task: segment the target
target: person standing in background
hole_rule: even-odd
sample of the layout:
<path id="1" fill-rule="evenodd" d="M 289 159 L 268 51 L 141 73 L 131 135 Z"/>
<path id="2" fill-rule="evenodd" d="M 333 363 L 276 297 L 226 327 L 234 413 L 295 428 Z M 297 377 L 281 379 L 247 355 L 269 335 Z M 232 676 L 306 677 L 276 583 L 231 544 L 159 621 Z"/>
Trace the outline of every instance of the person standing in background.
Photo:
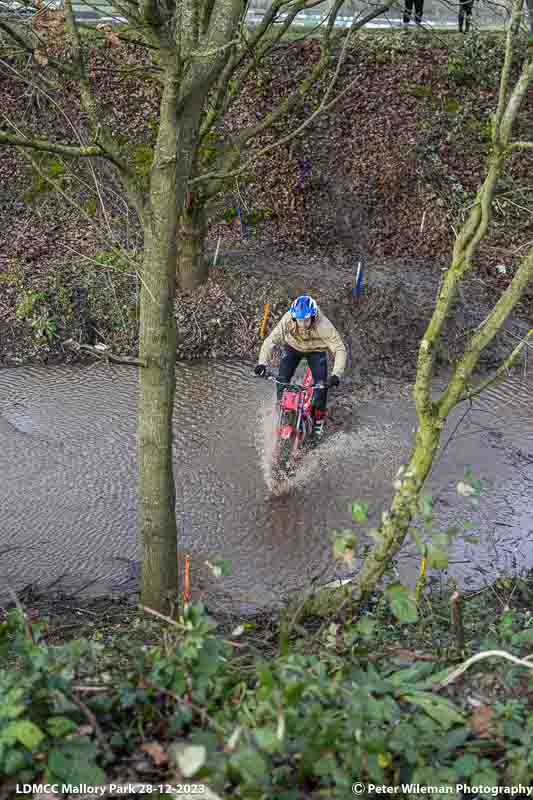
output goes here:
<path id="1" fill-rule="evenodd" d="M 470 27 L 473 8 L 474 0 L 459 0 L 459 14 L 458 16 L 459 32 L 463 33 L 463 27 L 465 33 L 468 33 Z"/>
<path id="2" fill-rule="evenodd" d="M 415 10 L 415 24 L 420 25 L 422 21 L 424 0 L 405 0 L 405 3 L 403 15 L 403 23 L 404 27 L 408 26 L 411 20 L 412 15 L 413 5 Z"/>

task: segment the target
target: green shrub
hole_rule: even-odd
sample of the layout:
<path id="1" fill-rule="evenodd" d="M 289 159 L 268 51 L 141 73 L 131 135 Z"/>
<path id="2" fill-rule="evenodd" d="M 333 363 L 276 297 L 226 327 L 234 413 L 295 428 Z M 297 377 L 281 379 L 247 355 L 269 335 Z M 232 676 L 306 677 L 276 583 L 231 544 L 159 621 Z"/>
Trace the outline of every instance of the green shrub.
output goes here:
<path id="1" fill-rule="evenodd" d="M 0 626 L 0 658 L 17 657 L 17 668 L 0 669 L 0 774 L 15 775 L 21 781 L 29 781 L 42 772 L 44 783 L 62 782 L 85 783 L 97 785 L 105 782 L 105 773 L 95 762 L 99 747 L 86 736 L 78 734 L 78 729 L 88 719 L 73 701 L 75 675 L 96 669 L 101 648 L 86 641 L 75 641 L 61 647 L 47 647 L 42 640 L 42 630 L 37 626 L 27 629 L 19 610 L 12 610 L 7 617 L 7 621 Z"/>
<path id="2" fill-rule="evenodd" d="M 481 35 L 478 29 L 473 28 L 469 34 L 465 36 L 461 49 L 451 53 L 448 59 L 448 79 L 460 84 L 470 81 L 492 86 L 498 82 L 504 55 L 504 41 L 500 38 L 495 40 Z"/>
<path id="3" fill-rule="evenodd" d="M 36 292 L 32 290 L 24 290 L 20 295 L 16 305 L 16 316 L 21 320 L 29 322 L 38 338 L 45 338 L 52 339 L 57 331 L 57 324 L 52 315 L 50 309 L 47 304 L 47 294 L 44 292 Z"/>
<path id="4" fill-rule="evenodd" d="M 173 625 L 159 631 L 157 646 L 137 644 L 143 623 L 131 623 L 126 642 L 129 666 L 116 670 L 116 656 L 100 644 L 81 639 L 56 647 L 46 644 L 46 628 L 28 624 L 18 611 L 10 611 L 0 631 L 0 772 L 27 781 L 103 784 L 116 763 L 148 741 L 158 741 L 187 779 L 208 783 L 215 791 L 242 798 L 346 798 L 354 781 L 396 786 L 399 782 L 451 787 L 460 782 L 493 786 L 525 781 L 533 766 L 533 719 L 524 700 L 501 701 L 493 708 L 491 740 L 481 739 L 468 723 L 466 712 L 434 688 L 442 678 L 441 665 L 421 661 L 400 669 L 388 658 L 378 668 L 368 662 L 369 651 L 377 652 L 379 615 L 367 614 L 356 623 L 330 625 L 320 636 L 314 653 L 305 652 L 307 637 L 294 642 L 289 655 L 260 659 L 244 668 L 201 606 L 191 606 Z M 533 627 L 517 615 L 507 614 L 493 630 L 512 650 L 530 640 Z M 103 686 L 102 693 L 82 692 L 84 684 Z M 491 760 L 497 740 L 497 768 Z"/>

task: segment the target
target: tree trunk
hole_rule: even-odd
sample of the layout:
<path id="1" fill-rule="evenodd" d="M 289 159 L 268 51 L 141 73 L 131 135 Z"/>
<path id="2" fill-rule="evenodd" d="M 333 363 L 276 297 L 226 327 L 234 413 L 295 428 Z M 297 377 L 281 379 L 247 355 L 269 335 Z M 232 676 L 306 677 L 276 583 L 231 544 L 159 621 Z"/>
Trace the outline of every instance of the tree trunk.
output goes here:
<path id="1" fill-rule="evenodd" d="M 175 513 L 175 488 L 172 465 L 172 417 L 175 388 L 176 335 L 174 311 L 175 288 L 176 214 L 179 186 L 177 164 L 177 113 L 178 89 L 175 75 L 169 67 L 161 102 L 160 127 L 151 171 L 150 190 L 150 207 L 146 215 L 144 227 L 144 254 L 140 302 L 140 334 L 139 351 L 147 366 L 140 370 L 140 386 L 138 432 L 139 481 L 139 525 L 144 547 L 142 574 L 142 604 L 165 613 L 178 589 L 177 536 Z"/>
<path id="2" fill-rule="evenodd" d="M 415 441 L 407 465 L 395 485 L 395 493 L 389 510 L 383 514 L 379 535 L 362 565 L 361 570 L 356 582 L 326 591 L 320 591 L 310 598 L 303 605 L 299 597 L 289 608 L 289 615 L 295 612 L 320 615 L 330 614 L 340 607 L 343 601 L 349 598 L 351 604 L 356 606 L 362 604 L 369 593 L 375 590 L 389 563 L 399 552 L 405 540 L 413 518 L 417 512 L 419 494 L 431 468 L 435 454 L 439 445 L 442 432 L 439 419 L 435 418 L 428 423 L 419 424 Z"/>
<path id="3" fill-rule="evenodd" d="M 172 255 L 175 251 L 175 245 L 169 243 L 169 234 L 175 225 L 167 215 L 166 221 L 162 218 L 154 231 L 145 230 L 145 251 L 140 310 L 140 355 L 148 364 L 140 370 L 139 419 L 138 428 L 139 470 L 139 528 L 143 539 L 144 553 L 142 571 L 142 605 L 167 613 L 178 589 L 177 536 L 175 513 L 175 486 L 172 465 L 172 417 L 175 389 L 176 334 L 174 313 L 175 275 Z"/>
<path id="4" fill-rule="evenodd" d="M 204 206 L 193 202 L 184 204 L 179 223 L 179 231 L 177 243 L 177 261 L 178 283 L 182 289 L 194 289 L 206 282 L 208 277 L 208 264 L 205 254 L 205 242 L 207 231 L 206 211 Z"/>
<path id="5" fill-rule="evenodd" d="M 414 516 L 417 512 L 419 494 L 429 473 L 440 442 L 442 427 L 439 420 L 435 417 L 429 421 L 425 420 L 419 423 L 415 443 L 406 468 L 399 477 L 395 489 L 395 493 L 389 511 L 383 514 L 380 537 L 363 563 L 354 595 L 355 602 L 360 602 L 368 592 L 374 590 L 384 573 L 389 561 L 394 558 L 402 547 Z"/>
<path id="6" fill-rule="evenodd" d="M 144 216 L 144 258 L 141 279 L 139 353 L 146 365 L 140 371 L 139 417 L 138 426 L 139 492 L 139 525 L 144 547 L 142 574 L 142 604 L 167 614 L 178 597 L 177 533 L 175 511 L 175 488 L 172 459 L 172 418 L 175 390 L 176 332 L 175 311 L 176 277 L 176 245 L 178 210 L 183 206 L 203 101 L 201 94 L 194 98 L 194 105 L 178 109 L 178 85 L 176 65 L 169 59 L 160 110 L 160 126 L 151 170 L 149 205 Z"/>

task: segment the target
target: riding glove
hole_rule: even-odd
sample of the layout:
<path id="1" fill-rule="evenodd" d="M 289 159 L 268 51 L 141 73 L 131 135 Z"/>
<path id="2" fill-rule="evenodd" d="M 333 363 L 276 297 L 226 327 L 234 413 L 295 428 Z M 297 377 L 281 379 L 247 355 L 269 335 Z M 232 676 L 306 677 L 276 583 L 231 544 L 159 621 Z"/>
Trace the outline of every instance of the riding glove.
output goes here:
<path id="1" fill-rule="evenodd" d="M 334 388 L 338 387 L 340 380 L 339 382 L 339 377 L 336 375 L 332 375 L 329 381 L 329 386 L 330 388 Z"/>
<path id="2" fill-rule="evenodd" d="M 255 375 L 262 377 L 264 377 L 266 373 L 266 366 L 262 364 L 257 364 L 254 370 Z"/>

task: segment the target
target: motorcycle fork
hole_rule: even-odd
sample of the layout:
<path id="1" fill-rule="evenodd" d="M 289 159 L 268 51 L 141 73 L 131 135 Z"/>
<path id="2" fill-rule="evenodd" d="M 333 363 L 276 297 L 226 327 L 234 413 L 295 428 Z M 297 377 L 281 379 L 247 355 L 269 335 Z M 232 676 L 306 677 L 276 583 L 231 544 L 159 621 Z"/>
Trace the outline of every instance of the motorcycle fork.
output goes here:
<path id="1" fill-rule="evenodd" d="M 299 398 L 297 416 L 294 435 L 294 440 L 292 450 L 293 453 L 295 453 L 298 447 L 300 440 L 303 438 L 302 423 L 304 400 L 304 394 L 300 392 Z"/>
<path id="2" fill-rule="evenodd" d="M 286 424 L 287 413 L 283 407 L 283 396 L 279 402 L 277 412 L 276 422 L 275 429 L 275 453 L 279 447 L 281 439 L 281 433 Z"/>

